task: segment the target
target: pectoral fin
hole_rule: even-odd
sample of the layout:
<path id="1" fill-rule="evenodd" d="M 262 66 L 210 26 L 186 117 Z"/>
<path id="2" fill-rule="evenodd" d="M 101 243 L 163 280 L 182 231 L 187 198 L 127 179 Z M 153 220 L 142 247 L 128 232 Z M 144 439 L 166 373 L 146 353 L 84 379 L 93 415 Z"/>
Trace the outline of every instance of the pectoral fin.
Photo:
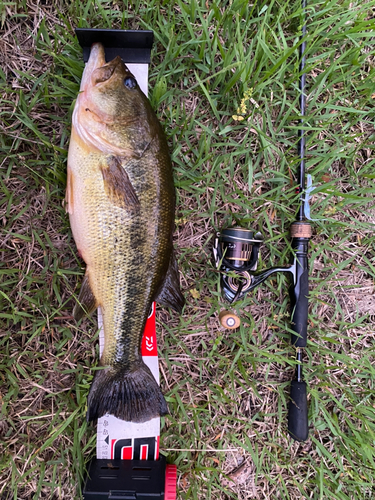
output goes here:
<path id="1" fill-rule="evenodd" d="M 109 156 L 105 164 L 101 165 L 101 171 L 103 176 L 105 192 L 112 203 L 121 208 L 131 211 L 137 210 L 140 205 L 137 195 L 123 166 L 122 167 L 121 159 L 115 156 Z"/>
<path id="2" fill-rule="evenodd" d="M 98 305 L 91 288 L 89 281 L 88 274 L 86 271 L 81 287 L 78 299 L 78 301 L 75 306 L 73 312 L 73 316 L 76 321 L 80 320 L 85 314 L 89 315 L 96 309 Z"/>
<path id="3" fill-rule="evenodd" d="M 185 300 L 180 290 L 179 277 L 177 262 L 174 252 L 172 252 L 169 267 L 164 281 L 155 299 L 160 305 L 167 307 L 171 307 L 179 313 L 181 313 L 184 305 L 185 304 Z"/>

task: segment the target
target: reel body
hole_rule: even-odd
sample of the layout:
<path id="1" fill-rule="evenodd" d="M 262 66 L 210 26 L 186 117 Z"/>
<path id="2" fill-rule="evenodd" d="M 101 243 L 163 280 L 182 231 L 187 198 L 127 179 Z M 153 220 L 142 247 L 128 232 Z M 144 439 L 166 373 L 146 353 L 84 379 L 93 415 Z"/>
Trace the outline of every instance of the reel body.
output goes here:
<path id="1" fill-rule="evenodd" d="M 252 281 L 251 271 L 256 271 L 258 262 L 260 244 L 263 242 L 263 236 L 258 231 L 255 235 L 253 231 L 236 226 L 236 227 L 224 229 L 221 233 L 217 233 L 213 250 L 216 267 L 222 272 L 221 279 L 221 286 L 224 297 L 231 303 L 243 297 L 249 291 Z"/>
<path id="2" fill-rule="evenodd" d="M 293 288 L 296 283 L 296 265 L 295 260 L 290 266 L 284 267 L 273 267 L 260 272 L 256 272 L 258 262 L 260 245 L 263 243 L 263 237 L 261 233 L 235 226 L 236 227 L 223 229 L 221 233 L 217 233 L 213 250 L 216 267 L 221 273 L 221 287 L 223 295 L 228 302 L 232 303 L 243 298 L 247 293 L 255 288 L 271 275 L 278 272 L 291 274 L 293 279 Z"/>

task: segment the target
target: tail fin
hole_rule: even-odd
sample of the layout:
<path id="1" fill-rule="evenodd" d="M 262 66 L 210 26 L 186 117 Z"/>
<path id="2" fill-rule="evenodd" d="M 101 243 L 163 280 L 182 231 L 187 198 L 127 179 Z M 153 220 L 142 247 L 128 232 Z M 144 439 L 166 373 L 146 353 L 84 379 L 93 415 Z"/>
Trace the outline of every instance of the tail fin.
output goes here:
<path id="1" fill-rule="evenodd" d="M 130 369 L 116 368 L 110 368 L 97 371 L 91 386 L 88 398 L 87 422 L 99 418 L 107 413 L 126 421 L 141 423 L 156 417 L 164 415 L 168 413 L 168 408 L 161 390 L 151 372 L 145 363 L 141 360 L 138 364 Z"/>

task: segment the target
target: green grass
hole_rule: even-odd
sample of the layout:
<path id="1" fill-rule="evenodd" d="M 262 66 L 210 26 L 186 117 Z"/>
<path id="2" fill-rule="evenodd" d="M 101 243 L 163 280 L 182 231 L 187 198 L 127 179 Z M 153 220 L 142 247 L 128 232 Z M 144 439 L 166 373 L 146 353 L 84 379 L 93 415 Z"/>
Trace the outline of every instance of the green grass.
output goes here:
<path id="1" fill-rule="evenodd" d="M 225 331 L 218 325 L 218 311 L 229 306 L 221 298 L 218 275 L 210 259 L 215 230 L 236 223 L 262 231 L 265 239 L 259 266 L 286 264 L 289 258 L 289 226 L 294 219 L 297 201 L 293 181 L 298 163 L 296 152 L 298 121 L 298 50 L 302 11 L 298 2 L 198 1 L 51 1 L 35 4 L 22 0 L 0 3 L 1 42 L 0 220 L 2 227 L 0 247 L 0 499 L 80 498 L 80 485 L 86 461 L 95 453 L 95 434 L 85 423 L 86 399 L 98 353 L 95 317 L 77 326 L 70 316 L 84 270 L 78 258 L 63 205 L 71 115 L 83 68 L 81 50 L 74 36 L 74 27 L 152 29 L 156 35 L 150 71 L 150 99 L 166 131 L 174 164 L 178 201 L 175 239 L 187 305 L 181 318 L 159 310 L 158 317 L 163 388 L 172 414 L 163 420 L 162 447 L 169 460 L 179 466 L 179 499 L 296 498 L 355 500 L 373 498 L 375 462 L 374 357 L 375 277 L 374 228 L 374 115 L 375 75 L 374 16 L 375 2 L 308 1 L 307 68 L 307 168 L 313 177 L 312 212 L 315 233 L 310 246 L 310 296 L 309 341 L 304 360 L 304 373 L 309 386 L 310 439 L 302 445 L 290 440 L 286 428 L 289 382 L 293 378 L 294 361 L 289 339 L 287 286 L 283 277 L 272 278 L 234 307 L 243 320 L 239 331 Z M 249 466 L 229 484 L 225 479 L 243 461 Z M 246 111 L 237 111 L 245 98 Z M 242 114 L 242 122 L 232 118 Z"/>

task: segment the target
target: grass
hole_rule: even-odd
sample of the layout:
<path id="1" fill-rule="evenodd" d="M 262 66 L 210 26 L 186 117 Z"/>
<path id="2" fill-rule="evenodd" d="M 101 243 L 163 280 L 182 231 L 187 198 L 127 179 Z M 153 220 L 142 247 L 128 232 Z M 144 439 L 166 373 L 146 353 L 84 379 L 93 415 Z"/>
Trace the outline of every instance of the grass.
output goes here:
<path id="1" fill-rule="evenodd" d="M 159 309 L 158 324 L 163 388 L 172 413 L 163 421 L 162 448 L 170 461 L 178 465 L 179 499 L 371 499 L 374 495 L 375 454 L 374 367 L 374 176 L 374 1 L 360 2 L 311 0 L 308 4 L 307 63 L 308 115 L 307 167 L 314 184 L 311 208 L 315 231 L 310 247 L 310 296 L 309 341 L 304 360 L 304 373 L 309 386 L 310 438 L 303 445 L 289 440 L 286 425 L 289 383 L 293 376 L 294 362 L 289 340 L 287 286 L 282 276 L 271 279 L 235 306 L 243 321 L 238 332 L 223 330 L 218 324 L 218 312 L 227 306 L 221 298 L 218 275 L 210 259 L 215 230 L 236 223 L 262 231 L 265 237 L 260 267 L 289 262 L 288 229 L 294 218 L 297 202 L 293 181 L 298 162 L 296 151 L 298 120 L 298 48 L 302 14 L 298 1 L 202 1 L 40 1 L 19 0 L 0 3 L 1 45 L 0 87 L 2 96 L 0 150 L 1 287 L 0 292 L 0 499 L 78 499 L 85 463 L 95 452 L 95 434 L 85 423 L 86 398 L 98 352 L 95 317 L 76 326 L 70 314 L 85 269 L 77 256 L 63 206 L 71 115 L 83 67 L 81 50 L 74 36 L 74 27 L 153 29 L 156 38 L 150 71 L 150 99 L 165 127 L 175 168 L 178 203 L 175 238 L 187 305 L 181 318 Z"/>

